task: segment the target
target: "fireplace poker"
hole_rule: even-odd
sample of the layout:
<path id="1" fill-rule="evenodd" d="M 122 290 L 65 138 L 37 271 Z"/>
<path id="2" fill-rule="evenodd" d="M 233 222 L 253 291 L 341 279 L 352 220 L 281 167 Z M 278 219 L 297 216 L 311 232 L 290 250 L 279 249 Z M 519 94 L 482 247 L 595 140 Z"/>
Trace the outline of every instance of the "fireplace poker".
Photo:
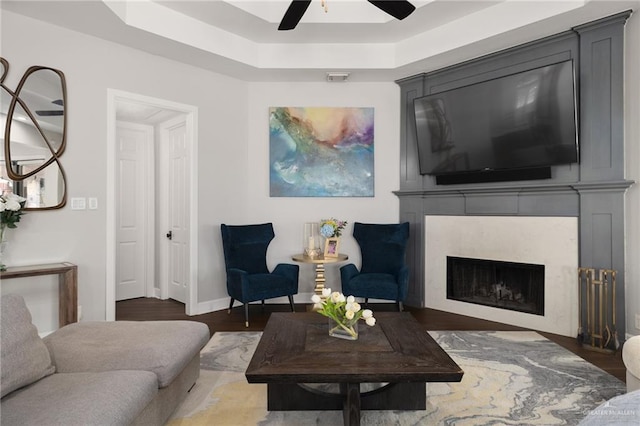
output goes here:
<path id="1" fill-rule="evenodd" d="M 614 269 L 612 272 L 612 321 L 614 341 L 614 349 L 617 350 L 620 348 L 620 344 L 617 331 L 616 324 L 616 272 Z"/>
<path id="2" fill-rule="evenodd" d="M 579 321 L 577 335 L 577 339 L 578 343 L 583 343 L 584 336 L 582 326 L 583 317 L 582 308 L 582 283 L 583 273 L 587 273 L 585 268 L 578 268 L 578 277 L 579 297 L 579 301 L 578 305 L 579 311 Z"/>
<path id="3" fill-rule="evenodd" d="M 608 291 L 608 271 L 604 271 L 600 271 L 601 276 L 600 280 L 603 282 L 605 295 L 604 296 L 604 311 L 605 327 L 603 333 L 604 344 L 601 340 L 601 347 L 608 348 L 609 344 L 611 341 L 612 335 L 611 331 L 609 327 L 609 311 L 608 304 L 609 300 Z M 601 302 L 601 308 L 602 306 L 602 300 Z"/>

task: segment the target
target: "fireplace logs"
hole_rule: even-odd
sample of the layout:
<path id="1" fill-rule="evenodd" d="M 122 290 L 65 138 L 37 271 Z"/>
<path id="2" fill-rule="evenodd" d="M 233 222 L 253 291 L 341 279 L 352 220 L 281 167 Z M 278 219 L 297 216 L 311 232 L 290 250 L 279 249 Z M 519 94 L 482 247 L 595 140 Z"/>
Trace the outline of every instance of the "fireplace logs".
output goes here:
<path id="1" fill-rule="evenodd" d="M 447 256 L 447 298 L 453 300 L 544 316 L 544 283 L 545 269 L 544 265 L 531 264 L 481 259 Z"/>

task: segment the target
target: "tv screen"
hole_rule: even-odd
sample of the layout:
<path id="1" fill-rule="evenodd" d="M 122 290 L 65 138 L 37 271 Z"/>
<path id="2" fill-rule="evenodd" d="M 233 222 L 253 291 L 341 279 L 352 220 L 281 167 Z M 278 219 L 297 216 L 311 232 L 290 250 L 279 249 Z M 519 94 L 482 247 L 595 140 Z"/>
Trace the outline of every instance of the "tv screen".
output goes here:
<path id="1" fill-rule="evenodd" d="M 578 162 L 578 153 L 573 64 L 570 60 L 414 99 L 414 107 L 420 170 L 420 174 L 441 175 L 465 172 L 476 172 L 541 167 Z"/>

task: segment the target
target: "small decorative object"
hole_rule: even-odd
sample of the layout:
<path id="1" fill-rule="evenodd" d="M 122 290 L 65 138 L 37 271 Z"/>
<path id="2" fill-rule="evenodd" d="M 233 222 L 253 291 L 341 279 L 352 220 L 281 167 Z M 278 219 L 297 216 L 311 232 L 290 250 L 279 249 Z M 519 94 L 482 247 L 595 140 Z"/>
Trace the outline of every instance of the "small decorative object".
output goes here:
<path id="1" fill-rule="evenodd" d="M 305 223 L 303 230 L 303 251 L 306 256 L 311 257 L 316 257 L 320 255 L 321 251 L 320 244 L 321 244 L 321 240 L 319 232 L 319 227 L 317 223 Z"/>
<path id="2" fill-rule="evenodd" d="M 3 193 L 0 197 L 0 271 L 6 270 L 6 267 L 2 261 L 2 258 L 5 254 L 8 243 L 5 239 L 7 234 L 5 232 L 7 228 L 13 229 L 17 227 L 16 223 L 19 222 L 21 217 L 24 212 L 23 209 L 26 199 L 15 194 L 11 193 Z"/>
<path id="3" fill-rule="evenodd" d="M 328 318 L 329 326 L 329 336 L 350 340 L 358 340 L 358 320 L 363 319 L 370 326 L 374 326 L 376 321 L 371 310 L 367 309 L 362 310 L 360 304 L 356 302 L 353 296 L 345 297 L 342 293 L 336 292 L 332 292 L 330 288 L 324 288 L 321 295 L 313 295 L 311 299 L 314 304 L 314 311 Z"/>
<path id="4" fill-rule="evenodd" d="M 334 217 L 330 219 L 322 219 L 320 225 L 320 235 L 325 238 L 324 251 L 324 257 L 338 257 L 339 238 L 348 222 L 335 219 Z"/>
<path id="5" fill-rule="evenodd" d="M 339 249 L 339 243 L 340 239 L 336 237 L 326 238 L 324 252 L 324 257 L 338 257 Z"/>
<path id="6" fill-rule="evenodd" d="M 320 227 L 320 233 L 324 238 L 340 237 L 343 230 L 348 223 L 347 221 L 341 221 L 334 218 L 329 219 L 325 219 L 321 220 Z"/>

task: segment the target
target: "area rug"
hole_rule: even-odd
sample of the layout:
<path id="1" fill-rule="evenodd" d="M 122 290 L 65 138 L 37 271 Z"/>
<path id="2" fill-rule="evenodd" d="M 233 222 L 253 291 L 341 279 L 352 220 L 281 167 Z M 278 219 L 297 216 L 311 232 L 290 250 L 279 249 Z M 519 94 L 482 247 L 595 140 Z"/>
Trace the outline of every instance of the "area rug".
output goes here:
<path id="1" fill-rule="evenodd" d="M 418 411 L 362 411 L 361 425 L 575 425 L 601 403 L 624 392 L 626 384 L 535 332 L 436 331 L 429 332 L 465 372 L 461 383 L 427 383 L 427 409 Z M 259 425 L 342 425 L 342 413 L 338 411 L 305 411 L 267 412 L 267 389 L 265 384 L 248 384 L 243 374 L 261 337 L 261 332 L 221 332 L 215 334 L 202 351 L 201 362 L 201 376 L 188 397 L 174 414 L 168 424 L 172 426 L 210 425 L 248 426 Z"/>

